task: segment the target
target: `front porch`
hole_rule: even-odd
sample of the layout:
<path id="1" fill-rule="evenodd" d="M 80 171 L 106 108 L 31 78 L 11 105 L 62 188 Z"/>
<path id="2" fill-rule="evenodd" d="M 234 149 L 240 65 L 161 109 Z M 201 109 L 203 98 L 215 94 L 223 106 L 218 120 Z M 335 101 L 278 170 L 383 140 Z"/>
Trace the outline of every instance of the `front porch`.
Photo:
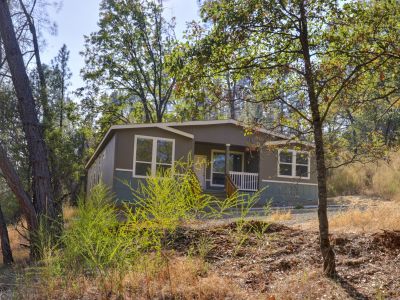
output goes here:
<path id="1" fill-rule="evenodd" d="M 260 155 L 259 150 L 254 148 L 243 146 L 224 144 L 195 143 L 194 152 L 194 169 L 201 185 L 204 191 L 211 192 L 224 192 L 229 195 L 237 190 L 241 191 L 252 192 L 257 191 L 259 187 L 259 171 Z"/>

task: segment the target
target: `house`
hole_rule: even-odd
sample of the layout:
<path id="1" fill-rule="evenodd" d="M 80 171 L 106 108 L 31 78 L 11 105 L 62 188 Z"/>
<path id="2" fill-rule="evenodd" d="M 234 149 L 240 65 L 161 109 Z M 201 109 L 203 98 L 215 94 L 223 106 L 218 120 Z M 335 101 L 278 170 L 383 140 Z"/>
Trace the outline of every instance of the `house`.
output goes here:
<path id="1" fill-rule="evenodd" d="M 313 144 L 292 141 L 287 136 L 260 128 L 249 132 L 240 122 L 233 120 L 216 120 L 214 121 L 197 121 L 166 123 L 119 125 L 112 126 L 108 131 L 86 165 L 88 190 L 100 181 L 109 186 L 119 200 L 133 201 L 131 192 L 124 182 L 128 182 L 134 188 L 149 175 L 154 175 L 157 168 L 169 168 L 178 160 L 185 160 L 188 156 L 193 157 L 195 172 L 202 187 L 205 192 L 222 193 L 229 187 L 248 193 L 264 188 L 259 201 L 260 206 L 271 199 L 274 206 L 316 205 L 318 199 L 315 161 L 313 151 Z"/>

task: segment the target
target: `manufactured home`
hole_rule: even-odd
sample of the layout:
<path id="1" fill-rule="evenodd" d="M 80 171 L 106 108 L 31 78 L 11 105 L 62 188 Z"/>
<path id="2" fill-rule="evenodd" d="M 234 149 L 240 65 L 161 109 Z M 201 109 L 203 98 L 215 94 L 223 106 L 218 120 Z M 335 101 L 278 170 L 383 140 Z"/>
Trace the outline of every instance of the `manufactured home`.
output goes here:
<path id="1" fill-rule="evenodd" d="M 204 192 L 222 195 L 232 188 L 242 193 L 252 193 L 262 189 L 258 206 L 270 201 L 276 206 L 315 205 L 318 200 L 317 183 L 313 144 L 293 140 L 282 134 L 260 128 L 248 129 L 236 120 L 216 120 L 214 121 L 197 121 L 145 124 L 115 125 L 110 128 L 86 165 L 87 175 L 87 191 L 100 182 L 108 186 L 119 201 L 134 201 L 127 183 L 134 188 L 148 176 L 155 176 L 157 168 L 170 168 L 177 161 L 192 158 L 194 170 Z"/>

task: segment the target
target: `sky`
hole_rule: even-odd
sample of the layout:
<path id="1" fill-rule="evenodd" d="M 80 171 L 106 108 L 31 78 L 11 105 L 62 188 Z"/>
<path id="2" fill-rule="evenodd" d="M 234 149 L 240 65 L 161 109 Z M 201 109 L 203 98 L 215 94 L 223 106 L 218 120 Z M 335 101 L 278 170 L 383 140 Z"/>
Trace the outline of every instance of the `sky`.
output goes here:
<path id="1" fill-rule="evenodd" d="M 64 0 L 61 9 L 49 8 L 49 13 L 51 20 L 57 24 L 57 35 L 51 35 L 45 32 L 44 36 L 46 43 L 42 49 L 42 62 L 48 64 L 57 54 L 62 45 L 65 43 L 70 52 L 70 59 L 69 66 L 72 72 L 71 85 L 71 91 L 83 86 L 83 81 L 79 73 L 84 64 L 84 58 L 78 53 L 84 49 L 84 35 L 88 35 L 98 29 L 97 24 L 99 16 L 99 6 L 100 0 Z M 165 14 L 167 18 L 176 17 L 176 34 L 179 39 L 186 27 L 186 23 L 198 18 L 198 0 L 164 0 Z"/>

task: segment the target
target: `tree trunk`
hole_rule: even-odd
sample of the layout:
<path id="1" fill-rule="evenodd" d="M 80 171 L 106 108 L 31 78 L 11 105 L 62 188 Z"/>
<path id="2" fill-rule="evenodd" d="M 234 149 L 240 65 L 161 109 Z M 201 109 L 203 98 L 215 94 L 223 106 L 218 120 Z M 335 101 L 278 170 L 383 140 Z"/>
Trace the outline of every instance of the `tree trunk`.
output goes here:
<path id="1" fill-rule="evenodd" d="M 230 118 L 232 119 L 236 119 L 235 112 L 235 105 L 236 89 L 236 85 L 234 81 L 233 83 L 233 87 L 230 80 L 230 76 L 229 71 L 226 76 L 228 91 L 228 101 L 230 113 Z"/>
<path id="2" fill-rule="evenodd" d="M 32 176 L 34 188 L 34 207 L 39 217 L 43 216 L 47 224 L 46 228 L 53 232 L 61 230 L 57 226 L 57 212 L 54 205 L 54 201 L 45 142 L 43 138 L 43 134 L 38 119 L 36 106 L 29 80 L 20 48 L 17 41 L 8 5 L 6 0 L 0 0 L 0 32 L 4 47 L 9 68 L 18 100 L 18 108 L 28 146 L 29 155 L 29 159 L 32 165 Z"/>
<path id="3" fill-rule="evenodd" d="M 317 169 L 318 191 L 319 200 L 318 205 L 319 230 L 320 234 L 320 247 L 323 259 L 323 269 L 325 274 L 329 277 L 334 277 L 336 273 L 335 266 L 335 255 L 329 240 L 329 228 L 327 212 L 327 198 L 326 175 L 326 168 L 324 151 L 323 130 L 323 126 L 319 110 L 319 103 L 316 95 L 314 83 L 314 76 L 312 68 L 311 59 L 308 41 L 308 37 L 307 18 L 303 0 L 300 3 L 300 13 L 301 17 L 300 24 L 300 39 L 304 61 L 305 75 L 312 117 L 312 122 L 315 145 L 315 150 Z"/>
<path id="4" fill-rule="evenodd" d="M 6 265 L 10 265 L 14 262 L 10 245 L 9 237 L 7 227 L 2 210 L 0 205 L 0 229 L 1 247 L 3 258 L 3 264 Z"/>
<path id="5" fill-rule="evenodd" d="M 19 0 L 19 3 L 22 9 L 28 24 L 32 37 L 32 42 L 34 50 L 34 54 L 36 63 L 36 68 L 39 76 L 40 92 L 41 103 L 43 108 L 43 122 L 46 127 L 51 125 L 51 119 L 49 107 L 46 79 L 41 61 L 40 54 L 39 45 L 37 35 L 36 28 L 33 22 L 32 17 L 28 12 L 25 5 L 22 0 Z"/>
<path id="6" fill-rule="evenodd" d="M 19 178 L 7 155 L 5 150 L 0 142 L 0 169 L 9 187 L 15 195 L 21 209 L 26 219 L 29 233 L 37 231 L 38 227 L 38 222 L 35 210 L 30 198 L 24 189 L 22 183 Z M 39 253 L 36 253 L 34 245 L 33 246 L 31 242 L 31 258 L 37 258 Z"/>

